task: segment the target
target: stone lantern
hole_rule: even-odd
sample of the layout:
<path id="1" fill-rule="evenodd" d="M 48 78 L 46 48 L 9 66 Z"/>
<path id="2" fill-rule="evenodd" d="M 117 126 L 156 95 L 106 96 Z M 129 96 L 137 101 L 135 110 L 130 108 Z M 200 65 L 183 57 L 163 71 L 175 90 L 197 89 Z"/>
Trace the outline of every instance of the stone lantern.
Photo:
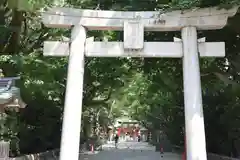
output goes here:
<path id="1" fill-rule="evenodd" d="M 20 89 L 15 86 L 15 81 L 21 78 L 19 77 L 4 77 L 3 71 L 4 70 L 0 69 L 0 159 L 3 160 L 8 160 L 9 158 L 10 142 L 4 141 L 3 137 L 4 133 L 5 123 L 4 123 L 7 117 L 6 110 L 11 109 L 15 110 L 17 113 L 19 110 L 19 108 L 25 108 L 26 104 L 22 101 L 20 94 Z"/>

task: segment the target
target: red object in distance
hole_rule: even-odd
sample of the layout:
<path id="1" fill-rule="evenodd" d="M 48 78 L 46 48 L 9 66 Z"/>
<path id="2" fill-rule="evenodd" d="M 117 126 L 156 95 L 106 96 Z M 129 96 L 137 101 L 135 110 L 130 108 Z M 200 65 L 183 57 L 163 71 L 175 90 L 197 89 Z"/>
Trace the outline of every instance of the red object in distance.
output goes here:
<path id="1" fill-rule="evenodd" d="M 121 128 L 118 128 L 118 134 L 117 132 L 118 136 L 120 136 L 121 132 Z"/>

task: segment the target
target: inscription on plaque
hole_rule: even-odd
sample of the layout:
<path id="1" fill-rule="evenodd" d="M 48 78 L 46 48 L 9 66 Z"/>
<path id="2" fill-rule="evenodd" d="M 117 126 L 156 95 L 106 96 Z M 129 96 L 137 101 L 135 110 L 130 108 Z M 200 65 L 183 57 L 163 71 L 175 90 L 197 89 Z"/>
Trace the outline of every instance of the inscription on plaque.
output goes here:
<path id="1" fill-rule="evenodd" d="M 131 49 L 135 50 L 143 49 L 144 45 L 144 24 L 137 20 L 133 21 L 125 21 L 124 24 L 124 49 L 131 50 Z"/>

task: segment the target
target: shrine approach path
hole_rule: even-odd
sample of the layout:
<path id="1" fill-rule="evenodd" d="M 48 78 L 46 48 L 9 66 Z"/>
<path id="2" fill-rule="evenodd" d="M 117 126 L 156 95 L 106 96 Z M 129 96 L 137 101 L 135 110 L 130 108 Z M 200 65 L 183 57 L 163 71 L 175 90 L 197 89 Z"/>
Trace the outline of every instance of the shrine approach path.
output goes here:
<path id="1" fill-rule="evenodd" d="M 181 160 L 181 156 L 173 153 L 165 153 L 161 155 L 160 152 L 155 152 L 155 148 L 143 142 L 120 142 L 117 149 L 116 150 L 113 143 L 107 144 L 103 146 L 103 151 L 101 151 L 95 154 L 81 155 L 80 156 L 80 160 Z"/>

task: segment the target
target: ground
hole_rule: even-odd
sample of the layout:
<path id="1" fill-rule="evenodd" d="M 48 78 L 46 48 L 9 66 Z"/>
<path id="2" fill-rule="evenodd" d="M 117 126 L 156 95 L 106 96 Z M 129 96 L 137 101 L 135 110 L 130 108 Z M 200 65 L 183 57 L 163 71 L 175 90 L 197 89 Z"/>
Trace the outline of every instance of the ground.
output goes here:
<path id="1" fill-rule="evenodd" d="M 170 153 L 159 154 L 161 153 L 159 152 L 155 152 L 155 148 L 143 142 L 120 142 L 118 146 L 118 149 L 115 149 L 114 144 L 112 143 L 107 144 L 103 146 L 103 151 L 102 151 L 95 153 L 83 154 L 80 156 L 80 160 L 181 160 L 181 156 L 176 154 Z"/>

